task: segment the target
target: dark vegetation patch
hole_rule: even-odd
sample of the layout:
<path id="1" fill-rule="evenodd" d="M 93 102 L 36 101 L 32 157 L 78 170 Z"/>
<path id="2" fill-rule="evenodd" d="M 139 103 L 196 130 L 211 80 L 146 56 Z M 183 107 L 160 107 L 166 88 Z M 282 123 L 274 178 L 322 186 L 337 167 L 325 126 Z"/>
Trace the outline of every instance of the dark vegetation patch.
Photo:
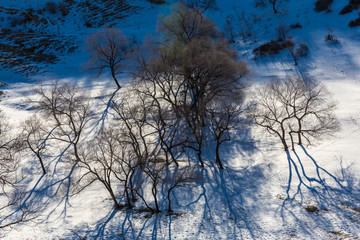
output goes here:
<path id="1" fill-rule="evenodd" d="M 72 3 L 70 2 L 61 1 L 56 3 L 57 2 L 51 1 L 49 1 L 45 3 L 45 7 L 44 10 L 52 14 L 56 14 L 59 13 L 63 16 L 67 16 L 70 10 L 70 7 Z"/>
<path id="2" fill-rule="evenodd" d="M 319 210 L 317 206 L 311 205 L 309 205 L 303 208 L 308 212 L 311 213 L 319 212 Z"/>
<path id="3" fill-rule="evenodd" d="M 302 25 L 300 23 L 296 23 L 291 25 L 290 24 L 289 29 L 297 29 L 302 28 Z"/>
<path id="4" fill-rule="evenodd" d="M 11 27 L 14 27 L 23 25 L 31 23 L 35 25 L 36 26 L 42 25 L 46 25 L 48 24 L 48 20 L 40 15 L 32 9 L 30 8 L 17 14 L 11 18 L 10 19 L 10 23 Z"/>
<path id="5" fill-rule="evenodd" d="M 355 27 L 360 26 L 360 16 L 354 20 L 350 21 L 348 25 L 348 26 L 352 28 L 353 27 Z"/>
<path id="6" fill-rule="evenodd" d="M 290 40 L 280 41 L 270 40 L 272 41 L 263 44 L 253 50 L 256 56 L 260 56 L 273 55 L 277 54 L 282 50 L 294 46 L 294 43 Z"/>
<path id="7" fill-rule="evenodd" d="M 164 0 L 145 0 L 153 4 L 157 4 L 160 5 L 168 3 Z"/>
<path id="8" fill-rule="evenodd" d="M 83 11 L 84 15 L 85 26 L 90 27 L 98 27 L 115 22 L 117 20 L 122 19 L 135 13 L 141 8 L 132 4 L 131 6 L 131 1 L 119 0 L 89 0 L 85 1 L 79 3 L 78 7 Z"/>
<path id="9" fill-rule="evenodd" d="M 66 54 L 73 52 L 77 47 L 73 38 L 65 36 L 52 35 L 37 33 L 28 33 L 6 29 L 0 29 L 0 64 L 5 68 L 10 68 L 17 72 L 35 73 L 41 70 L 40 64 L 53 64 L 57 62 L 59 55 Z"/>
<path id="10" fill-rule="evenodd" d="M 333 44 L 338 44 L 339 42 L 339 41 L 333 34 L 329 33 L 328 33 L 325 38 L 325 41 Z"/>
<path id="11" fill-rule="evenodd" d="M 318 12 L 325 11 L 330 11 L 331 9 L 331 5 L 333 2 L 333 0 L 318 0 L 315 2 L 315 6 L 314 10 Z"/>
<path id="12" fill-rule="evenodd" d="M 359 9 L 360 5 L 360 0 L 350 0 L 348 4 L 341 10 L 339 14 L 341 14 L 341 15 L 349 13 L 355 10 Z"/>
<path id="13" fill-rule="evenodd" d="M 354 237 L 352 236 L 351 236 L 339 231 L 329 231 L 329 233 L 336 235 L 338 237 L 340 237 L 340 239 L 351 239 Z"/>

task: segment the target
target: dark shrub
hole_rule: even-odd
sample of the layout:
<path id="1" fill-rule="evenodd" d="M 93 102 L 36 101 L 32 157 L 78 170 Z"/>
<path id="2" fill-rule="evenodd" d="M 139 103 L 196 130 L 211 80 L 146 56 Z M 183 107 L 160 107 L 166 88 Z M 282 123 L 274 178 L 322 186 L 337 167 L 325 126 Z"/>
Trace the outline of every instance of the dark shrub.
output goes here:
<path id="1" fill-rule="evenodd" d="M 349 4 L 354 5 L 355 6 L 360 5 L 360 0 L 350 0 Z"/>
<path id="2" fill-rule="evenodd" d="M 360 5 L 360 0 L 350 0 L 348 4 L 349 5 L 347 5 L 341 10 L 339 14 L 346 14 L 353 11 L 354 10 L 358 9 Z"/>
<path id="3" fill-rule="evenodd" d="M 57 10 L 57 6 L 55 2 L 53 1 L 48 1 L 45 5 L 45 10 L 52 14 L 56 14 Z"/>
<path id="4" fill-rule="evenodd" d="M 360 17 L 357 18 L 357 19 L 350 21 L 351 22 L 347 25 L 350 27 L 353 27 L 360 26 Z"/>
<path id="5" fill-rule="evenodd" d="M 68 15 L 69 11 L 69 9 L 66 3 L 64 2 L 59 2 L 58 5 L 58 9 L 62 16 L 64 16 Z"/>
<path id="6" fill-rule="evenodd" d="M 304 207 L 305 210 L 310 213 L 314 213 L 319 212 L 319 211 L 318 207 L 313 205 L 309 205 L 309 206 Z"/>
<path id="7" fill-rule="evenodd" d="M 23 20 L 21 17 L 13 17 L 10 21 L 10 23 L 11 27 L 15 27 L 22 24 Z"/>
<path id="8" fill-rule="evenodd" d="M 339 40 L 335 37 L 332 35 L 334 34 L 328 33 L 325 38 L 325 41 L 335 43 L 339 43 Z"/>
<path id="9" fill-rule="evenodd" d="M 352 5 L 348 5 L 346 6 L 341 10 L 339 14 L 342 15 L 349 13 L 353 11 L 353 9 Z"/>
<path id="10" fill-rule="evenodd" d="M 331 3 L 332 5 L 333 0 L 317 0 L 315 3 L 315 11 L 319 12 L 327 10 L 331 9 L 330 8 Z"/>
<path id="11" fill-rule="evenodd" d="M 263 0 L 255 0 L 255 7 L 265 7 L 266 5 L 265 1 Z"/>
<path id="12" fill-rule="evenodd" d="M 292 29 L 302 28 L 302 25 L 300 23 L 296 23 L 291 25 L 290 24 L 289 28 Z"/>
<path id="13" fill-rule="evenodd" d="M 268 55 L 266 54 L 273 55 L 279 53 L 279 51 L 283 49 L 283 46 L 281 45 L 276 41 L 273 40 L 269 42 L 261 45 L 253 50 L 257 56 L 263 56 Z"/>

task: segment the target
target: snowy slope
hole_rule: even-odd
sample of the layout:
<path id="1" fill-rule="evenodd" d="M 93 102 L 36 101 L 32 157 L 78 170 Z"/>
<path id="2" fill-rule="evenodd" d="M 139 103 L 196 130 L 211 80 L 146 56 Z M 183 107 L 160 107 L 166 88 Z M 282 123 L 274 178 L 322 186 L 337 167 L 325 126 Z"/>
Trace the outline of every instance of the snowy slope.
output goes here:
<path id="1" fill-rule="evenodd" d="M 299 74 L 311 76 L 324 82 L 338 103 L 336 113 L 341 123 L 341 129 L 334 138 L 327 139 L 305 150 L 299 146 L 287 156 L 277 139 L 267 135 L 260 134 L 258 128 L 251 129 L 251 135 L 239 137 L 223 151 L 227 169 L 220 171 L 214 162 L 214 155 L 211 146 L 207 146 L 207 167 L 196 169 L 201 180 L 189 188 L 175 193 L 179 201 L 175 203 L 177 215 L 169 215 L 165 212 L 153 215 L 146 212 L 114 209 L 110 198 L 100 185 L 95 185 L 69 200 L 69 206 L 60 195 L 51 199 L 46 194 L 46 186 L 62 177 L 61 172 L 68 172 L 69 168 L 41 177 L 41 171 L 36 166 L 36 159 L 25 159 L 24 173 L 32 172 L 34 176 L 26 188 L 40 199 L 51 201 L 49 207 L 35 220 L 19 224 L 0 233 L 7 239 L 236 239 L 360 239 L 360 82 L 358 78 L 360 71 L 360 28 L 348 28 L 347 23 L 358 16 L 356 12 L 345 15 L 337 14 L 347 4 L 340 0 L 335 0 L 330 13 L 314 12 L 314 1 L 284 1 L 278 14 L 273 13 L 271 7 L 256 8 L 252 0 L 233 1 L 229 0 L 217 0 L 219 10 L 210 10 L 206 13 L 223 29 L 226 17 L 231 15 L 237 36 L 233 45 L 250 65 L 252 86 L 261 85 L 273 78 Z M 97 28 L 79 28 L 74 22 L 83 21 L 83 14 L 72 10 L 60 27 L 61 36 L 71 36 L 78 47 L 75 51 L 61 56 L 59 52 L 50 52 L 60 58 L 56 63 L 35 64 L 43 69 L 40 74 L 14 73 L 13 69 L 5 66 L 0 71 L 0 81 L 10 84 L 3 89 L 5 96 L 1 98 L 0 108 L 10 119 L 12 124 L 18 124 L 33 112 L 31 108 L 23 100 L 31 93 L 30 89 L 36 85 L 35 81 L 40 80 L 48 84 L 53 80 L 77 82 L 95 97 L 109 96 L 115 87 L 111 79 L 106 77 L 99 78 L 80 69 L 87 60 L 87 53 L 82 50 L 82 41 Z M 157 14 L 169 14 L 170 5 L 151 6 L 147 1 L 138 0 L 130 2 L 139 8 L 134 14 L 111 22 L 129 36 L 133 35 L 140 41 L 148 34 L 156 31 Z M 295 42 L 308 44 L 310 54 L 299 59 L 299 63 L 296 67 L 290 55 L 285 49 L 276 55 L 256 58 L 252 50 L 261 44 L 277 38 L 277 29 L 280 24 L 292 25 L 299 22 L 302 27 L 289 31 Z M 320 170 L 321 175 L 333 189 L 319 189 L 318 195 L 308 191 L 303 185 L 293 201 L 284 201 L 289 183 L 289 161 L 294 160 L 299 168 L 298 157 L 302 161 L 309 177 L 317 177 L 315 162 L 325 170 Z M 22 9 L 42 6 L 40 1 L 0 0 L 0 7 Z M 299 182 L 293 168 L 290 194 L 295 195 Z M 339 40 L 338 44 L 328 43 L 324 39 L 329 32 Z M 44 30 L 56 35 L 58 30 L 56 25 L 47 25 Z M 251 36 L 241 36 L 247 23 L 251 28 Z M 341 181 L 342 189 L 332 176 Z M 159 204 L 166 207 L 166 198 Z M 314 212 L 310 211 L 313 206 L 318 209 Z M 242 15 L 242 22 L 237 18 Z"/>

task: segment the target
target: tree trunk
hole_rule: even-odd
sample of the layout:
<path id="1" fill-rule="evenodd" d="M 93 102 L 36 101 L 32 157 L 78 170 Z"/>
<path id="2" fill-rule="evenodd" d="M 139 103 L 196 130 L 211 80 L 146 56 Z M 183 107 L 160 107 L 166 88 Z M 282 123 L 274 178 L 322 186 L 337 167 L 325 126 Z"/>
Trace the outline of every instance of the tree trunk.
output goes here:
<path id="1" fill-rule="evenodd" d="M 167 193 L 168 197 L 168 212 L 173 212 L 171 206 L 171 201 L 170 194 L 171 192 L 174 188 L 174 186 L 170 187 L 168 190 L 168 195 Z"/>
<path id="2" fill-rule="evenodd" d="M 289 133 L 290 136 L 292 149 L 294 151 L 295 150 L 294 147 L 294 142 L 292 134 L 292 132 Z"/>
<path id="3" fill-rule="evenodd" d="M 132 180 L 134 175 L 135 171 L 132 171 L 132 172 L 129 179 L 130 184 L 131 196 L 132 202 L 136 202 L 137 199 L 136 199 L 134 191 L 133 182 Z"/>
<path id="4" fill-rule="evenodd" d="M 219 152 L 220 144 L 222 143 L 218 142 L 217 141 L 216 152 L 216 161 L 219 165 L 220 170 L 221 169 L 224 169 L 221 161 Z"/>
<path id="5" fill-rule="evenodd" d="M 44 176 L 46 174 L 46 170 L 41 157 L 40 154 L 41 153 L 36 153 L 37 156 L 40 162 L 42 168 L 43 174 Z"/>
<path id="6" fill-rule="evenodd" d="M 153 186 L 152 191 L 154 198 L 155 205 L 156 211 L 158 214 L 160 211 L 158 204 L 157 197 L 157 193 L 156 186 Z"/>
<path id="7" fill-rule="evenodd" d="M 287 151 L 288 151 L 288 146 L 285 140 L 285 138 L 281 138 L 282 143 L 284 147 L 284 150 Z"/>
<path id="8" fill-rule="evenodd" d="M 115 71 L 114 67 L 109 68 L 111 69 L 111 74 L 119 90 L 121 87 L 121 86 L 118 81 L 116 77 Z"/>
<path id="9" fill-rule="evenodd" d="M 198 159 L 200 163 L 200 166 L 203 167 L 204 167 L 204 162 L 202 160 L 202 155 L 201 157 L 202 154 L 201 147 L 200 147 L 197 154 L 198 155 Z"/>
<path id="10" fill-rule="evenodd" d="M 301 145 L 302 145 L 302 139 L 301 134 L 302 128 L 301 121 L 298 121 L 298 126 L 299 124 L 298 128 L 299 126 L 298 133 L 298 144 Z"/>
<path id="11" fill-rule="evenodd" d="M 130 195 L 128 189 L 129 191 L 127 184 L 128 186 L 128 180 L 126 180 L 124 186 L 125 184 L 125 191 L 127 202 L 128 207 L 131 208 L 133 207 L 131 203 Z"/>
<path id="12" fill-rule="evenodd" d="M 108 186 L 104 181 L 103 183 L 108 191 L 110 195 L 114 202 L 115 207 L 116 209 L 120 209 L 122 208 L 120 204 L 118 202 L 115 196 L 115 195 L 112 190 L 110 186 Z"/>
<path id="13" fill-rule="evenodd" d="M 275 5 L 276 5 L 276 0 L 274 0 L 270 3 L 272 3 L 272 6 L 274 13 L 278 13 L 278 12 Z"/>

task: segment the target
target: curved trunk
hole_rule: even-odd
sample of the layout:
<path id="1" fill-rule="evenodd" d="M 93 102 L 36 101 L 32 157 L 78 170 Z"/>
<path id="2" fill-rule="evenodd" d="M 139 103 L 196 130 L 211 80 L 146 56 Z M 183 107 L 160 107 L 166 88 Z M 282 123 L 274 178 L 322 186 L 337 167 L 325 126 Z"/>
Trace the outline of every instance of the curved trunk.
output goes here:
<path id="1" fill-rule="evenodd" d="M 110 69 L 111 70 L 111 74 L 118 88 L 121 88 L 121 86 L 118 81 L 116 77 L 115 70 L 112 66 Z"/>
<path id="2" fill-rule="evenodd" d="M 220 144 L 221 143 L 217 142 L 216 151 L 216 161 L 219 165 L 219 167 L 220 169 L 224 169 L 221 161 L 219 152 Z"/>

